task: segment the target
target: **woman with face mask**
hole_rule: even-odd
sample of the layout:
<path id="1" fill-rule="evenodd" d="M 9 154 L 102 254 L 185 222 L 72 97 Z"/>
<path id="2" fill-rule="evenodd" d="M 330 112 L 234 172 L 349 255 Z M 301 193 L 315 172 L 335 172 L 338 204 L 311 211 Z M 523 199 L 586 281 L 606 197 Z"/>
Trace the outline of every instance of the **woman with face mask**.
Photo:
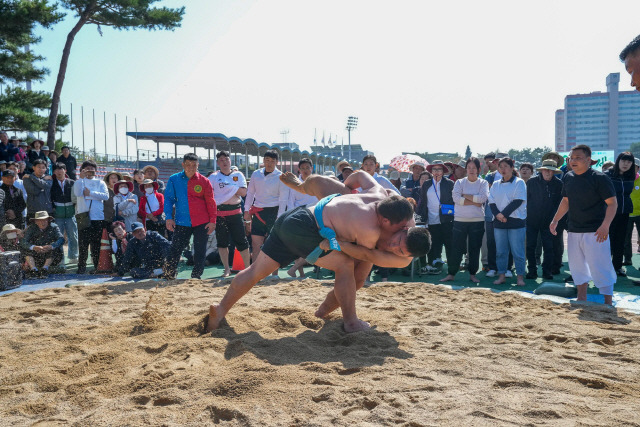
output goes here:
<path id="1" fill-rule="evenodd" d="M 164 195 L 158 192 L 158 183 L 149 179 L 145 179 L 139 187 L 144 194 L 140 199 L 138 215 L 142 223 L 148 231 L 156 231 L 162 235 L 164 234 L 165 228 L 164 203 Z"/>
<path id="2" fill-rule="evenodd" d="M 125 225 L 125 231 L 131 231 L 131 224 L 137 221 L 138 207 L 138 197 L 133 192 L 133 183 L 125 180 L 121 180 L 116 183 L 113 188 L 115 195 L 113 200 L 115 211 L 115 221 L 123 221 Z"/>

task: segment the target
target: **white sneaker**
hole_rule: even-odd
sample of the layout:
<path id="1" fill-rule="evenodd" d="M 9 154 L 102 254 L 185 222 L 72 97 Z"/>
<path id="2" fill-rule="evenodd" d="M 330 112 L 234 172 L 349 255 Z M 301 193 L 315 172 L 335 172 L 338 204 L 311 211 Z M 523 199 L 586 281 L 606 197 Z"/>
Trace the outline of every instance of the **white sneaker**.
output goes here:
<path id="1" fill-rule="evenodd" d="M 486 273 L 486 277 L 495 277 L 496 273 L 496 271 L 494 270 L 490 270 Z"/>
<path id="2" fill-rule="evenodd" d="M 512 278 L 513 276 L 513 275 L 512 271 L 508 270 L 505 273 L 505 277 L 508 278 Z"/>

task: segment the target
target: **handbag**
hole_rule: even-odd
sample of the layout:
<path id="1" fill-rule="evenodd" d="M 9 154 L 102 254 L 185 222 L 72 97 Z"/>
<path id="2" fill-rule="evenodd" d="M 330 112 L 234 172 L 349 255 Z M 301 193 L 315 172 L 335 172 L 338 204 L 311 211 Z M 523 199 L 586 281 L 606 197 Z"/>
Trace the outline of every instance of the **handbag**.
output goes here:
<path id="1" fill-rule="evenodd" d="M 89 215 L 90 207 L 91 209 L 92 200 L 89 207 L 89 211 L 85 212 L 79 213 L 75 215 L 77 226 L 78 231 L 80 231 L 89 228 L 91 225 L 91 220 Z"/>
<path id="2" fill-rule="evenodd" d="M 455 212 L 454 205 L 448 204 L 441 204 L 440 207 L 440 211 L 442 215 L 454 215 L 454 210 Z"/>

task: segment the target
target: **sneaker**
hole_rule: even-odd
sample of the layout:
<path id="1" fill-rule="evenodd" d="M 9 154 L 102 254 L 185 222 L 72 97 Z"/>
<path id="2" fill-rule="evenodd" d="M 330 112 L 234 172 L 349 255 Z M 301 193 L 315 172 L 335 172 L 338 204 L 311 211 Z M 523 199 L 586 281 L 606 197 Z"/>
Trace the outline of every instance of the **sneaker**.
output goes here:
<path id="1" fill-rule="evenodd" d="M 441 268 L 443 266 L 444 262 L 442 259 L 438 258 L 439 259 L 435 259 L 432 263 L 433 267 L 437 268 Z"/>
<path id="2" fill-rule="evenodd" d="M 486 273 L 486 277 L 495 277 L 496 273 L 496 271 L 494 270 L 490 270 Z"/>
<path id="3" fill-rule="evenodd" d="M 537 273 L 531 272 L 530 272 L 526 274 L 525 278 L 528 279 L 537 279 L 538 277 Z"/>
<path id="4" fill-rule="evenodd" d="M 622 265 L 625 266 L 632 266 L 632 263 L 629 259 L 628 261 L 624 261 Z"/>
<path id="5" fill-rule="evenodd" d="M 617 270 L 616 271 L 617 276 L 622 277 L 627 277 L 627 275 L 625 271 L 621 268 Z"/>
<path id="6" fill-rule="evenodd" d="M 551 274 L 547 273 L 543 273 L 543 279 L 546 280 L 553 280 L 554 278 L 555 277 Z"/>
<path id="7" fill-rule="evenodd" d="M 427 265 L 427 266 L 421 269 L 421 273 L 424 274 L 428 274 L 432 275 L 441 274 L 441 269 Z"/>
<path id="8" fill-rule="evenodd" d="M 505 277 L 508 278 L 512 278 L 513 276 L 513 275 L 512 271 L 508 270 L 505 273 Z"/>
<path id="9" fill-rule="evenodd" d="M 572 284 L 573 280 L 572 275 L 569 275 L 568 277 L 564 279 L 564 282 L 567 283 L 571 282 Z"/>

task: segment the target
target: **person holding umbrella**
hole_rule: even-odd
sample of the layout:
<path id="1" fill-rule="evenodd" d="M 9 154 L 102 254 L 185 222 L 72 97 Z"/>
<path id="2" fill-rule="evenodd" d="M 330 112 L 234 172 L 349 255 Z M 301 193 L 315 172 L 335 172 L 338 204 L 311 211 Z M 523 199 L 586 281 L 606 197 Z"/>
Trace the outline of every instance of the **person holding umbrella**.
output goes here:
<path id="1" fill-rule="evenodd" d="M 401 194 L 405 197 L 409 197 L 412 193 L 415 188 L 420 187 L 420 177 L 422 173 L 426 170 L 426 165 L 420 162 L 414 162 L 409 166 L 409 170 L 411 174 L 403 183 L 400 190 Z"/>

